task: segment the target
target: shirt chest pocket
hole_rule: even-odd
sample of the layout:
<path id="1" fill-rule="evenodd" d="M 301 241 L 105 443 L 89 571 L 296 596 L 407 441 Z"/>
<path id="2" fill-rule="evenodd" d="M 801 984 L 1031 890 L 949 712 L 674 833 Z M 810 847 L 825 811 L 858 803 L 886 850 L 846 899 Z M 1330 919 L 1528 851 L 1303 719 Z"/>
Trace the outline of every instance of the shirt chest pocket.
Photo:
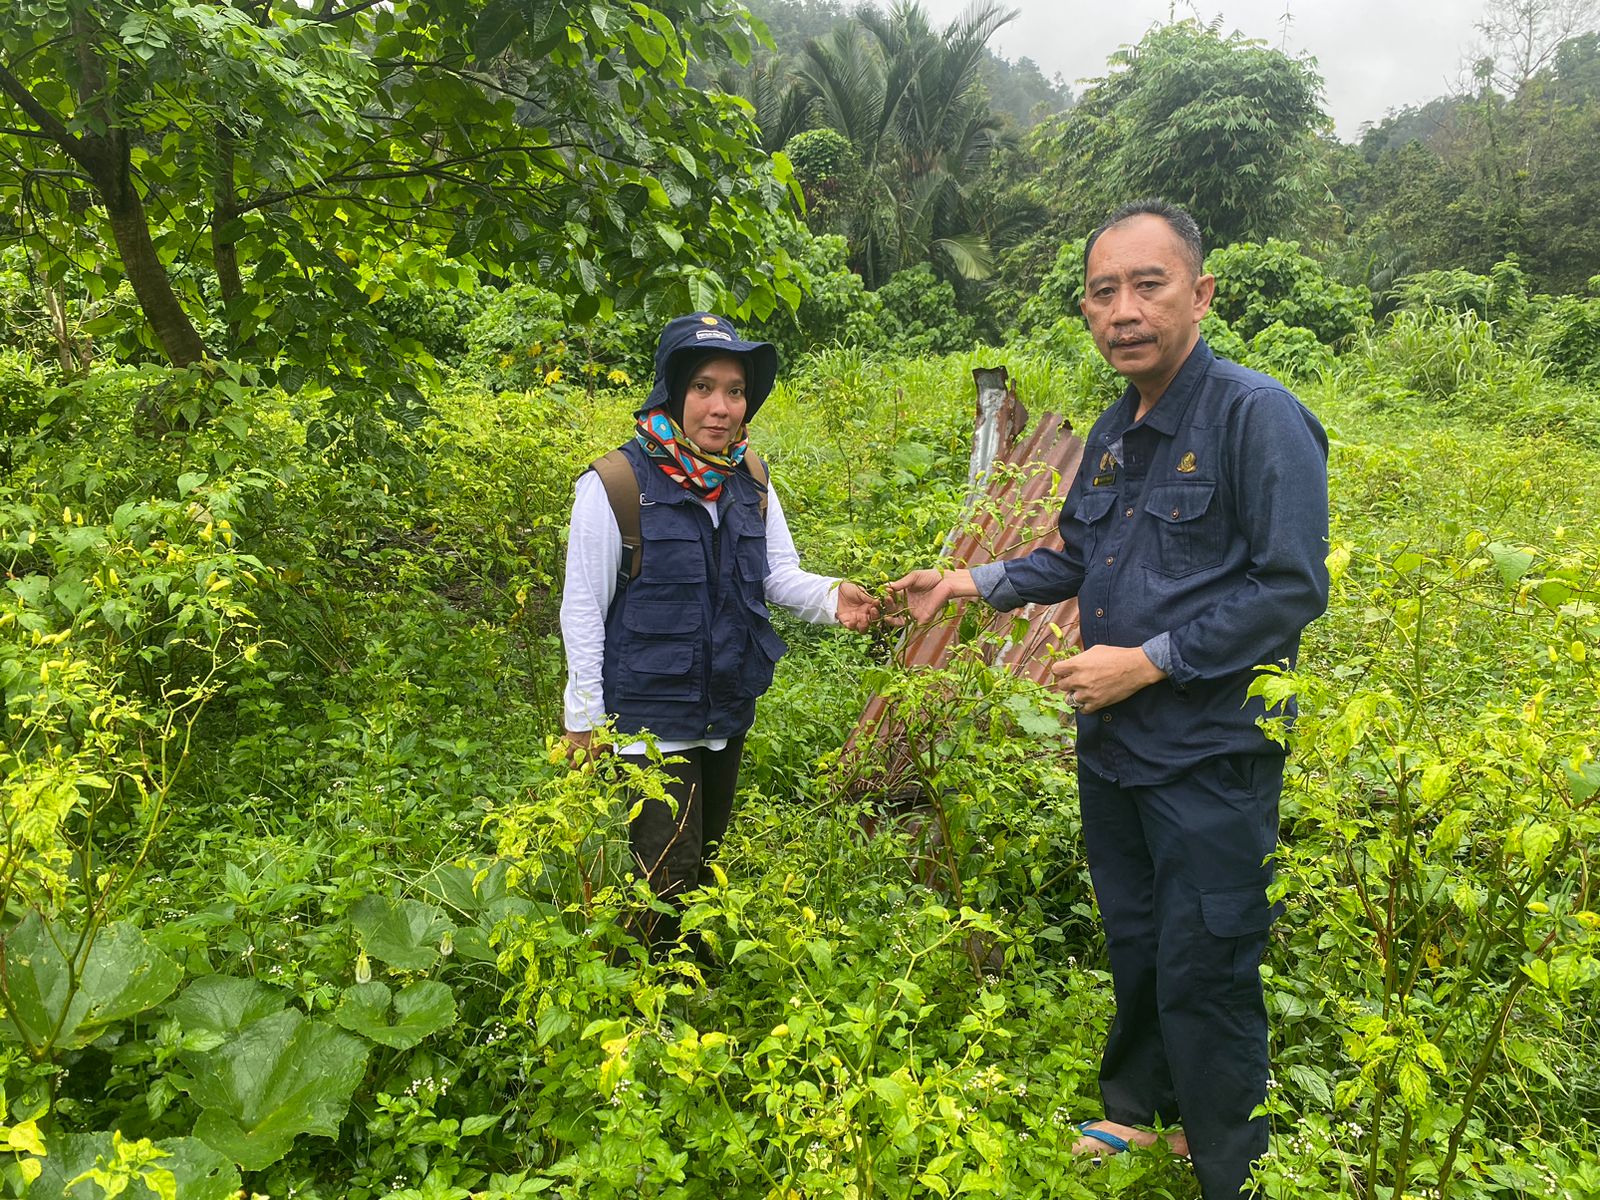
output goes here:
<path id="1" fill-rule="evenodd" d="M 1116 500 L 1116 493 L 1110 489 L 1103 491 L 1090 491 L 1083 494 L 1072 517 L 1078 524 L 1086 562 L 1092 561 L 1110 525 L 1105 519 L 1111 511 Z M 1065 541 L 1067 531 L 1063 527 L 1063 537 Z"/>
<path id="2" fill-rule="evenodd" d="M 1148 565 L 1164 576 L 1176 578 L 1213 568 L 1222 561 L 1226 548 L 1226 532 L 1214 481 L 1195 481 L 1156 484 L 1151 488 L 1144 502 L 1144 511 L 1155 518 L 1155 552 Z"/>

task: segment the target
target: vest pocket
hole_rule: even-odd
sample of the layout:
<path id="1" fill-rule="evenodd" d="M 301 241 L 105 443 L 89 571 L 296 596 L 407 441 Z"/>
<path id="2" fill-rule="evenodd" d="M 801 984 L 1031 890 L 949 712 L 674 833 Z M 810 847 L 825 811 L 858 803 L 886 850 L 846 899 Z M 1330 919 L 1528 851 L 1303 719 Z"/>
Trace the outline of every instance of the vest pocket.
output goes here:
<path id="1" fill-rule="evenodd" d="M 698 602 L 628 599 L 622 611 L 622 625 L 626 632 L 619 645 L 617 691 L 623 698 L 653 700 L 696 699 L 702 687 L 696 666 L 701 635 L 702 609 Z"/>
<path id="2" fill-rule="evenodd" d="M 699 679 L 693 672 L 696 655 L 693 645 L 681 643 L 640 641 L 626 649 L 627 668 L 619 681 L 619 691 L 624 697 L 656 700 L 669 699 L 696 699 L 699 694 Z"/>
<path id="3" fill-rule="evenodd" d="M 701 629 L 702 609 L 698 601 L 647 600 L 628 597 L 622 612 L 623 625 L 630 631 L 658 638 L 697 635 Z"/>
<path id="4" fill-rule="evenodd" d="M 699 531 L 681 521 L 670 521 L 658 518 L 644 522 L 642 529 L 642 562 L 640 580 L 647 583 L 670 584 L 701 583 L 708 577 L 704 548 Z"/>
<path id="5" fill-rule="evenodd" d="M 768 625 L 761 623 L 751 629 L 751 648 L 740 663 L 740 689 L 742 694 L 748 697 L 759 698 L 771 685 L 774 675 L 775 664 L 787 650 L 786 642 Z"/>
<path id="6" fill-rule="evenodd" d="M 1215 503 L 1216 483 L 1198 481 L 1157 484 L 1151 488 L 1144 505 L 1145 512 L 1156 518 L 1156 554 L 1152 567 L 1160 573 L 1174 578 L 1215 567 L 1223 559 L 1224 547 L 1223 521 Z"/>

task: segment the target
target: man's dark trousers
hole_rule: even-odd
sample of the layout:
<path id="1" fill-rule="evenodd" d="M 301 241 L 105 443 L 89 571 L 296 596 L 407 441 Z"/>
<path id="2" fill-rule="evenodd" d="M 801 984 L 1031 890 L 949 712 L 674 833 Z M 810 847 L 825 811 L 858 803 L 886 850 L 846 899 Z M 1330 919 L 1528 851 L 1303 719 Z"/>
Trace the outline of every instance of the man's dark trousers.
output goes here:
<path id="1" fill-rule="evenodd" d="M 1240 1195 L 1252 1162 L 1268 1149 L 1268 1121 L 1250 1115 L 1265 1096 L 1268 1076 L 1267 1023 L 1258 968 L 1274 911 L 1268 901 L 1284 760 L 1281 756 L 1233 754 L 1207 759 L 1168 784 L 1124 788 L 1079 764 L 1080 800 L 1088 861 L 1105 929 L 1117 1008 L 1102 1061 L 1101 1084 L 1106 1119 L 1129 1125 L 1183 1125 L 1205 1200 L 1231 1200 Z"/>

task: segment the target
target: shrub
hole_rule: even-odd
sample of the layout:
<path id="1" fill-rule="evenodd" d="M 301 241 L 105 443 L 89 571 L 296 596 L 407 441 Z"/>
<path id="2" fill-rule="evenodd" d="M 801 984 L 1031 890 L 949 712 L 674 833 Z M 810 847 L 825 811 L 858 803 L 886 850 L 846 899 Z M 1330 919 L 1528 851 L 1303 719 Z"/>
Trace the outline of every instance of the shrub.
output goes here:
<path id="1" fill-rule="evenodd" d="M 1390 298 L 1403 311 L 1422 311 L 1430 308 L 1473 314 L 1485 320 L 1497 323 L 1506 335 L 1520 335 L 1548 305 L 1548 297 L 1529 296 L 1527 276 L 1512 256 L 1495 264 L 1486 276 L 1460 269 L 1426 271 L 1402 278 L 1391 291 Z"/>
<path id="2" fill-rule="evenodd" d="M 1213 312 L 1228 322 L 1243 338 L 1252 338 L 1274 323 L 1307 329 L 1323 344 L 1334 345 L 1363 328 L 1371 319 L 1371 303 L 1364 290 L 1340 283 L 1327 275 L 1321 264 L 1301 253 L 1297 243 L 1269 239 L 1264 243 L 1239 243 L 1211 251 L 1205 268 L 1217 278 Z"/>
<path id="3" fill-rule="evenodd" d="M 1042 327 L 1052 326 L 1064 319 L 1078 319 L 1083 289 L 1083 258 L 1085 238 L 1064 243 L 1058 251 L 1054 264 L 1046 274 L 1037 291 L 1024 301 L 1017 315 L 1017 330 L 1025 334 Z"/>
<path id="4" fill-rule="evenodd" d="M 844 135 L 830 128 L 818 128 L 799 133 L 785 144 L 784 152 L 790 159 L 806 200 L 806 225 L 815 234 L 846 234 L 860 207 L 866 176 L 854 148 Z"/>
<path id="5" fill-rule="evenodd" d="M 655 330 L 647 329 L 640 317 L 620 317 L 576 327 L 566 322 L 559 297 L 532 285 L 517 285 L 496 291 L 465 329 L 466 354 L 462 366 L 466 374 L 494 390 L 525 390 L 541 386 L 582 384 L 585 388 L 626 387 L 649 375 Z"/>
<path id="6" fill-rule="evenodd" d="M 877 318 L 883 302 L 878 294 L 867 291 L 863 279 L 847 267 L 848 246 L 842 235 L 805 237 L 803 244 L 790 247 L 791 255 L 808 278 L 802 302 L 792 316 L 777 311 L 767 323 L 752 323 L 742 330 L 747 336 L 775 342 L 785 360 L 838 341 L 871 349 L 881 345 L 883 336 Z"/>
<path id="7" fill-rule="evenodd" d="M 1529 336 L 1529 348 L 1546 360 L 1559 375 L 1576 382 L 1600 385 L 1600 298 L 1561 297 L 1534 325 Z"/>
<path id="8" fill-rule="evenodd" d="M 894 274 L 876 294 L 882 305 L 878 320 L 881 343 L 886 350 L 901 356 L 953 353 L 971 348 L 977 338 L 975 319 L 957 310 L 954 288 L 948 282 L 938 279 L 930 266 L 923 264 Z"/>
<path id="9" fill-rule="evenodd" d="M 1249 356 L 1249 349 L 1247 343 L 1230 325 L 1225 319 L 1212 312 L 1202 320 L 1200 330 L 1213 352 L 1223 357 L 1236 362 L 1244 362 Z"/>
<path id="10" fill-rule="evenodd" d="M 1251 339 L 1244 359 L 1245 365 L 1286 380 L 1314 378 L 1333 364 L 1333 353 L 1311 330 L 1275 322 L 1259 332 Z"/>

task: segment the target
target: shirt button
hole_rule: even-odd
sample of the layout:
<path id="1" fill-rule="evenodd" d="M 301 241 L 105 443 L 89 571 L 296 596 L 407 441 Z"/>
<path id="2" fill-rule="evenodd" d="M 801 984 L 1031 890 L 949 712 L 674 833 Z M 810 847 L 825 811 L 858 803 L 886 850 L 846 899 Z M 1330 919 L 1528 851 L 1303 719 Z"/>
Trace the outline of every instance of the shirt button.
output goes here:
<path id="1" fill-rule="evenodd" d="M 1110 723 L 1112 720 L 1112 715 L 1109 713 L 1103 713 L 1101 719 L 1103 723 Z"/>
<path id="2" fill-rule="evenodd" d="M 1178 508 L 1174 508 L 1171 512 L 1171 516 L 1175 519 L 1180 516 L 1180 511 Z"/>
<path id="3" fill-rule="evenodd" d="M 1105 610 L 1102 608 L 1097 608 L 1095 611 L 1095 616 L 1103 618 L 1105 615 Z"/>
<path id="4" fill-rule="evenodd" d="M 1131 506 L 1125 508 L 1124 515 L 1126 517 L 1132 517 L 1134 513 L 1134 508 Z"/>
<path id="5" fill-rule="evenodd" d="M 1113 565 L 1114 561 L 1114 556 L 1108 556 L 1105 560 L 1105 564 L 1109 566 Z"/>

